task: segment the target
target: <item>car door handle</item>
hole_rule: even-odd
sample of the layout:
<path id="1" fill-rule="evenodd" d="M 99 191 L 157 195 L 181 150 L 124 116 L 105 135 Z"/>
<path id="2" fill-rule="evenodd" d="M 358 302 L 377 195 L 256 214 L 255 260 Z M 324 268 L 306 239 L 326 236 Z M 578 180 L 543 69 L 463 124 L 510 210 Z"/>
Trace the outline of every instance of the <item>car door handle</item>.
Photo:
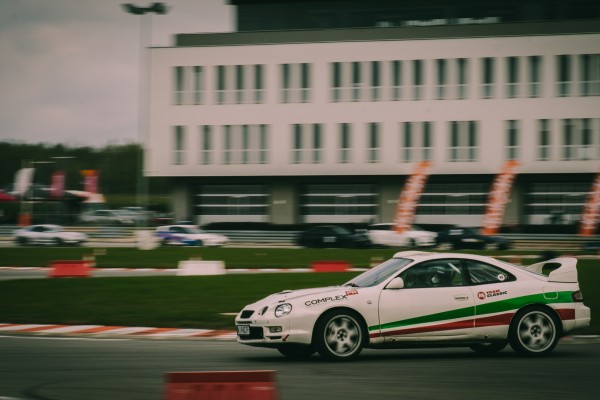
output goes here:
<path id="1" fill-rule="evenodd" d="M 469 299 L 468 295 L 456 295 L 454 296 L 455 300 L 462 301 L 464 301 Z"/>

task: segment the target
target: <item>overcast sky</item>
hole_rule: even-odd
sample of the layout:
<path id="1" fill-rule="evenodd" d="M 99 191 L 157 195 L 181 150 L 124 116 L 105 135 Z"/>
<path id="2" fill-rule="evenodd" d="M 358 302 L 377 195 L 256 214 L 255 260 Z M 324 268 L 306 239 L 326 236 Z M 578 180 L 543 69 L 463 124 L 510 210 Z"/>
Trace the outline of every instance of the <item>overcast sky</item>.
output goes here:
<path id="1" fill-rule="evenodd" d="M 60 143 L 74 146 L 85 145 L 100 146 L 138 141 L 138 94 L 140 17 L 125 13 L 120 5 L 128 0 L 0 0 L 1 9 L 0 16 L 0 141 Z M 228 5 L 226 0 L 165 0 L 170 9 L 167 15 L 152 15 L 151 45 L 165 46 L 173 44 L 172 35 L 176 33 L 224 32 L 234 30 L 234 7 Z M 129 1 L 137 6 L 149 6 L 153 0 Z"/>

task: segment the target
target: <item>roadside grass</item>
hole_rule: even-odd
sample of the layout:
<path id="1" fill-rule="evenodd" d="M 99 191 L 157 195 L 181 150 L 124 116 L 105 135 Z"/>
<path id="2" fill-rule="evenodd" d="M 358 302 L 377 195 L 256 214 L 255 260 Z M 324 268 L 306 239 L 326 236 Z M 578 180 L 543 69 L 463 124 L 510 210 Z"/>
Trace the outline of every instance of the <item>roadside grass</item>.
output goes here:
<path id="1" fill-rule="evenodd" d="M 151 250 L 141 250 L 134 248 L 124 248 L 112 247 L 99 249 L 76 247 L 8 247 L 0 249 L 0 266 L 37 267 L 47 266 L 54 260 L 79 260 L 96 252 L 104 255 L 96 255 L 96 266 L 100 268 L 176 268 L 179 261 L 200 258 L 207 260 L 223 260 L 227 268 L 296 268 L 309 267 L 311 262 L 319 260 L 341 260 L 349 262 L 353 267 L 368 267 L 372 263 L 390 258 L 399 250 L 387 248 L 357 249 L 305 249 L 283 248 L 235 248 L 231 247 L 217 248 L 189 247 L 161 247 Z M 467 253 L 494 255 L 523 255 L 540 254 L 535 251 L 509 251 L 493 252 L 461 251 Z M 570 252 L 574 254 L 584 254 L 581 252 Z"/>
<path id="2" fill-rule="evenodd" d="M 234 316 L 227 316 L 222 313 L 237 313 L 246 305 L 278 291 L 311 287 L 338 285 L 349 280 L 358 273 L 328 273 L 322 274 L 306 273 L 262 274 L 207 276 L 130 277 L 116 278 L 31 279 L 0 281 L 0 323 L 33 323 L 110 325 L 224 329 L 233 329 Z"/>
<path id="3" fill-rule="evenodd" d="M 80 279 L 33 279 L 0 281 L 0 322 L 155 326 L 218 329 L 233 329 L 233 317 L 221 314 L 238 312 L 244 306 L 269 294 L 283 290 L 342 284 L 358 273 L 294 274 L 267 274 L 184 277 L 135 277 Z M 105 254 L 96 256 L 97 267 L 160 268 L 176 268 L 179 261 L 194 258 L 209 260 L 223 260 L 228 268 L 289 268 L 308 267 L 315 260 L 345 260 L 355 267 L 368 267 L 371 263 L 388 259 L 397 249 L 341 249 L 231 248 L 164 247 L 148 251 L 131 248 L 105 248 Z M 0 248 L 0 266 L 47 266 L 54 260 L 74 260 L 93 253 L 92 248 L 71 248 L 21 247 L 17 248 Z M 594 319 L 595 311 L 600 309 L 600 260 L 579 260 L 578 265 L 580 286 L 584 294 L 585 304 L 592 309 L 592 325 L 580 333 L 600 334 L 600 319 Z M 512 255 L 518 263 L 517 254 L 539 254 L 534 251 L 507 251 L 493 254 Z M 535 259 L 523 259 L 524 264 L 534 263 Z M 488 254 L 493 253 L 473 251 L 469 253 Z"/>

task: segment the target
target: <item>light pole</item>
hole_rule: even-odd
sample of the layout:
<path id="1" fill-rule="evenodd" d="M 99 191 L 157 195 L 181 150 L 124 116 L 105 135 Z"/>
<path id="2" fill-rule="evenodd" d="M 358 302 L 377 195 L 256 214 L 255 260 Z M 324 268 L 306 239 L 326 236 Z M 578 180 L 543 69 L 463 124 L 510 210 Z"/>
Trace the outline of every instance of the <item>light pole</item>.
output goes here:
<path id="1" fill-rule="evenodd" d="M 148 203 L 148 185 L 144 170 L 145 166 L 144 159 L 146 142 L 148 97 L 146 92 L 148 84 L 148 75 L 147 67 L 149 64 L 149 54 L 148 50 L 151 31 L 151 16 L 146 14 L 154 13 L 160 15 L 166 14 L 168 10 L 166 5 L 160 2 L 156 2 L 148 7 L 141 7 L 128 3 L 122 5 L 123 9 L 128 13 L 141 16 L 140 21 L 140 39 L 138 97 L 138 138 L 140 142 L 140 153 L 138 157 L 139 171 L 137 177 L 137 201 L 138 205 L 146 210 Z M 143 226 L 147 225 L 143 220 L 139 222 Z"/>

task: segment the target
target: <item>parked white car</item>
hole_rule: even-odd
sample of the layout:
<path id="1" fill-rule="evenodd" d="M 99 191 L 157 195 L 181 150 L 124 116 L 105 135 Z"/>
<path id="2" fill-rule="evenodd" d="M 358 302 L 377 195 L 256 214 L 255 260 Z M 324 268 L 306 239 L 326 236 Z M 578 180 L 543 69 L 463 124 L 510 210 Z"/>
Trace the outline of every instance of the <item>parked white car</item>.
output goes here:
<path id="1" fill-rule="evenodd" d="M 129 212 L 121 210 L 94 210 L 90 211 L 86 211 L 80 215 L 80 221 L 84 223 L 102 224 L 113 225 L 135 225 L 136 220 L 134 216 Z"/>
<path id="2" fill-rule="evenodd" d="M 396 232 L 393 223 L 381 223 L 368 226 L 368 234 L 371 242 L 375 245 L 394 247 L 432 247 L 436 245 L 436 240 L 437 234 L 434 232 L 424 230 L 417 226 L 413 225 L 410 230 L 400 233 Z"/>
<path id="3" fill-rule="evenodd" d="M 422 252 L 418 250 L 399 252 L 391 259 L 363 273 L 341 286 L 281 291 L 245 307 L 235 318 L 238 342 L 252 346 L 274 348 L 286 356 L 296 358 L 307 357 L 317 352 L 324 358 L 334 360 L 349 360 L 358 356 L 362 348 L 404 348 L 430 346 L 466 346 L 479 353 L 490 354 L 501 351 L 509 344 L 517 352 L 527 356 L 548 355 L 562 337 L 575 329 L 589 326 L 591 317 L 590 308 L 584 305 L 578 281 L 576 259 L 571 257 L 557 258 L 524 267 L 517 266 L 489 257 L 466 254 Z"/>
<path id="4" fill-rule="evenodd" d="M 59 245 L 81 245 L 89 239 L 85 233 L 72 231 L 66 231 L 62 226 L 50 224 L 42 224 L 38 225 L 34 225 L 19 229 L 14 232 L 14 242 L 20 245 L 40 244 L 61 246 Z"/>
<path id="5" fill-rule="evenodd" d="M 155 234 L 163 245 L 178 245 L 201 246 L 208 246 L 212 247 L 225 245 L 229 242 L 229 238 L 220 234 L 209 233 L 200 229 L 195 225 L 169 225 L 165 226 L 160 226 L 156 228 Z"/>

